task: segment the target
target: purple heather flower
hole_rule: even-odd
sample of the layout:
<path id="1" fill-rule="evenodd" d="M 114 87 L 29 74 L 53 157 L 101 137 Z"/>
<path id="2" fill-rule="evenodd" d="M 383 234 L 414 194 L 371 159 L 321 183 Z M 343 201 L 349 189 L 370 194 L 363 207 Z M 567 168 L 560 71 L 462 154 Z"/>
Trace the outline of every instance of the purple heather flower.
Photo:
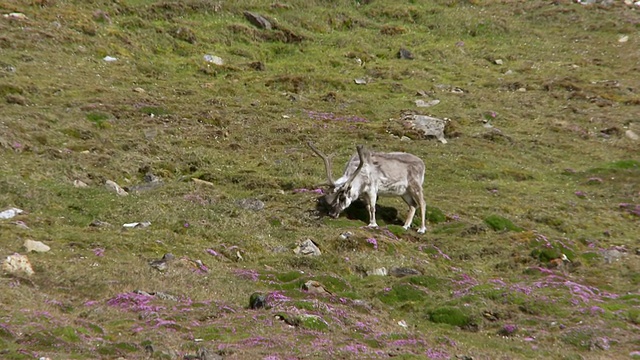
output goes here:
<path id="1" fill-rule="evenodd" d="M 377 250 L 378 248 L 378 244 L 376 239 L 374 238 L 368 238 L 366 239 L 367 243 L 369 243 L 373 245 L 374 250 Z"/>
<path id="2" fill-rule="evenodd" d="M 577 191 L 576 190 L 575 195 L 580 198 L 585 198 L 587 194 L 582 191 Z"/>

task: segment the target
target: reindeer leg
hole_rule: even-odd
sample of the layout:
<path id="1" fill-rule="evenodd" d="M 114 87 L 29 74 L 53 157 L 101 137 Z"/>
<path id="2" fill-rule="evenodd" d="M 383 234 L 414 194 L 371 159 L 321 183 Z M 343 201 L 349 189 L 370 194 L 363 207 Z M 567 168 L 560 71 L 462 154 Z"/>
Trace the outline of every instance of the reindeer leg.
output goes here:
<path id="1" fill-rule="evenodd" d="M 375 212 L 375 207 L 377 199 L 377 195 L 374 193 L 368 193 L 367 196 L 367 203 L 370 219 L 368 226 L 369 227 L 377 228 L 378 226 L 376 221 Z"/>
<path id="2" fill-rule="evenodd" d="M 422 192 L 422 187 L 420 187 L 417 195 L 420 208 L 421 212 L 421 227 L 416 231 L 420 234 L 424 234 L 426 231 L 426 225 L 425 221 L 426 215 L 426 203 L 424 199 L 423 190 Z"/>
<path id="3" fill-rule="evenodd" d="M 416 211 L 416 202 L 410 193 L 404 193 L 406 194 L 402 195 L 403 200 L 407 203 L 409 207 L 409 211 L 407 217 L 403 226 L 404 229 L 409 229 Z"/>

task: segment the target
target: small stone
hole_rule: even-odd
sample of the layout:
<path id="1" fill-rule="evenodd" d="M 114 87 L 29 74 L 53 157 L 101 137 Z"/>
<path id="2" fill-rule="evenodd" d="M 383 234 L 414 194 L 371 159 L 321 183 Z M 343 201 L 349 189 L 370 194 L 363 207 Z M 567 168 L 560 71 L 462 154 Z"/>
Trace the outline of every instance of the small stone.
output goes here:
<path id="1" fill-rule="evenodd" d="M 4 13 L 3 17 L 11 19 L 22 20 L 27 20 L 28 18 L 25 14 L 17 12 L 11 12 L 13 13 L 5 14 Z"/>
<path id="2" fill-rule="evenodd" d="M 528 90 L 524 87 L 521 87 L 516 90 L 518 92 L 525 92 Z"/>
<path id="3" fill-rule="evenodd" d="M 385 267 L 381 267 L 381 268 L 374 269 L 366 272 L 367 276 L 387 276 L 388 274 L 388 272 L 386 268 Z"/>
<path id="4" fill-rule="evenodd" d="M 50 251 L 50 247 L 43 243 L 39 241 L 33 241 L 35 240 L 26 239 L 23 245 L 25 248 L 27 252 L 33 252 L 44 253 Z"/>
<path id="5" fill-rule="evenodd" d="M 161 259 L 157 260 L 150 261 L 149 264 L 151 267 L 159 271 L 164 271 L 168 268 L 168 264 L 174 260 L 175 259 L 174 255 L 170 253 L 166 253 Z"/>
<path id="6" fill-rule="evenodd" d="M 427 102 L 421 99 L 415 100 L 416 107 L 429 107 L 434 106 L 440 103 L 440 100 L 435 99 Z"/>
<path id="7" fill-rule="evenodd" d="M 132 90 L 137 93 L 144 93 L 146 92 L 143 88 L 139 87 L 135 87 L 137 88 L 133 88 Z"/>
<path id="8" fill-rule="evenodd" d="M 216 65 L 220 66 L 224 65 L 224 60 L 218 56 L 210 55 L 206 54 L 208 55 L 204 55 L 204 60 L 209 63 L 212 63 Z"/>
<path id="9" fill-rule="evenodd" d="M 297 255 L 321 256 L 321 252 L 320 250 L 317 246 L 311 239 L 307 239 L 299 245 L 294 249 L 294 253 Z"/>
<path id="10" fill-rule="evenodd" d="M 103 61 L 108 62 L 114 62 L 118 60 L 117 58 L 110 56 L 105 56 L 103 59 Z"/>
<path id="11" fill-rule="evenodd" d="M 394 267 L 389 271 L 389 275 L 400 278 L 406 276 L 419 275 L 423 274 L 421 272 L 415 269 L 404 267 Z"/>
<path id="12" fill-rule="evenodd" d="M 88 186 L 89 185 L 84 182 L 76 179 L 73 183 L 74 187 L 79 188 L 87 188 Z"/>
<path id="13" fill-rule="evenodd" d="M 627 130 L 625 133 L 626 136 L 630 139 L 636 141 L 640 140 L 640 136 L 633 131 L 631 130 Z"/>
<path id="14" fill-rule="evenodd" d="M 16 208 L 11 208 L 0 212 L 0 219 L 9 219 L 14 217 L 24 212 L 23 210 Z"/>
<path id="15" fill-rule="evenodd" d="M 332 293 L 327 290 L 320 282 L 314 280 L 310 280 L 306 282 L 305 282 L 303 286 L 303 289 L 313 294 L 332 295 Z"/>
<path id="16" fill-rule="evenodd" d="M 503 60 L 501 59 L 497 59 L 493 62 L 497 65 L 503 65 Z"/>
<path id="17" fill-rule="evenodd" d="M 24 106 L 27 105 L 28 101 L 27 100 L 24 96 L 16 94 L 8 94 L 5 99 L 8 104 L 12 104 Z"/>
<path id="18" fill-rule="evenodd" d="M 151 222 L 146 221 L 144 222 L 139 222 L 127 223 L 123 224 L 123 227 L 126 228 L 145 228 L 150 226 L 151 224 Z"/>
<path id="19" fill-rule="evenodd" d="M 111 226 L 111 224 L 107 222 L 105 222 L 98 220 L 94 220 L 88 225 L 91 227 L 107 227 Z"/>
<path id="20" fill-rule="evenodd" d="M 618 42 L 623 43 L 627 42 L 629 40 L 629 36 L 625 35 L 620 37 L 619 36 Z"/>
<path id="21" fill-rule="evenodd" d="M 105 182 L 105 186 L 109 189 L 115 192 L 116 192 L 117 195 L 122 196 L 127 196 L 128 194 L 125 190 L 112 180 L 108 180 Z"/>
<path id="22" fill-rule="evenodd" d="M 255 26 L 262 29 L 270 30 L 272 29 L 272 25 L 270 21 L 268 20 L 263 16 L 253 12 L 245 11 L 243 14 L 248 21 Z"/>
<path id="23" fill-rule="evenodd" d="M 404 48 L 401 48 L 398 52 L 397 56 L 398 56 L 399 59 L 412 60 L 414 59 L 414 57 L 412 53 L 408 50 Z"/>
<path id="24" fill-rule="evenodd" d="M 3 261 L 2 266 L 2 270 L 7 273 L 14 275 L 23 274 L 30 276 L 34 274 L 32 267 L 29 260 L 26 256 L 15 253 L 15 254 L 9 256 Z"/>
<path id="25" fill-rule="evenodd" d="M 258 309 L 265 308 L 266 306 L 266 298 L 263 294 L 259 293 L 253 293 L 250 297 L 249 304 L 249 308 L 252 309 Z"/>
<path id="26" fill-rule="evenodd" d="M 359 78 L 354 80 L 355 84 L 360 85 L 365 85 L 367 84 L 367 80 L 362 78 Z"/>
<path id="27" fill-rule="evenodd" d="M 261 201 L 257 199 L 247 198 L 249 199 L 242 199 L 237 201 L 236 204 L 240 207 L 247 210 L 259 211 L 264 209 L 265 206 L 264 202 Z"/>

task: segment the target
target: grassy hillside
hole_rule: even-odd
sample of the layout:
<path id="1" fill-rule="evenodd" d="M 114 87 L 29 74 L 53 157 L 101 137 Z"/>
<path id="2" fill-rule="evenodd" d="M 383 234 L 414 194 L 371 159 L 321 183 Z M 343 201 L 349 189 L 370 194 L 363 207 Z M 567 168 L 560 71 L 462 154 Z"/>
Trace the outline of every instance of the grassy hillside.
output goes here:
<path id="1" fill-rule="evenodd" d="M 199 0 L 151 1 L 0 0 L 0 212 L 13 206 L 26 212 L 0 222 L 0 255 L 26 254 L 35 274 L 4 274 L 0 279 L 0 359 L 106 359 L 338 359 L 367 358 L 434 359 L 640 359 L 640 139 L 640 7 L 616 1 L 609 5 L 582 5 L 572 1 L 392 0 L 224 1 Z M 379 151 L 409 151 L 425 160 L 427 171 L 424 187 L 428 210 L 428 232 L 422 235 L 400 228 L 407 208 L 399 197 L 379 200 L 379 229 L 366 228 L 367 213 L 359 203 L 338 219 L 325 218 L 316 208 L 319 187 L 325 180 L 324 164 L 305 146 L 308 140 L 333 157 L 336 176 L 359 143 Z M 410 113 L 449 119 L 446 145 L 405 126 L 401 118 Z M 295 254 L 297 246 L 311 238 L 323 253 L 318 257 Z M 41 241 L 52 248 L 48 253 L 25 253 L 24 240 Z M 270 30 L 254 26 L 244 12 L 262 15 L 272 24 Z M 167 253 L 176 255 L 162 271 L 148 264 Z M 129 193 L 121 197 L 104 184 L 112 180 Z M 415 100 L 441 101 L 432 107 L 416 107 Z M 251 294 L 267 306 L 250 309 Z M 131 222 L 151 222 L 149 227 L 125 228 Z M 413 59 L 399 57 L 401 48 Z"/>

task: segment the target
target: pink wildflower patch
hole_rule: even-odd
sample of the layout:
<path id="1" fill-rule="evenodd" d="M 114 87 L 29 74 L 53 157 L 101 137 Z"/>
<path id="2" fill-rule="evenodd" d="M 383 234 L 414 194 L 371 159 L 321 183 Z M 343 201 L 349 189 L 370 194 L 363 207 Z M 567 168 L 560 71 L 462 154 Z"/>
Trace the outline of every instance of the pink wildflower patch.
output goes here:
<path id="1" fill-rule="evenodd" d="M 367 243 L 374 245 L 373 246 L 374 250 L 377 250 L 378 248 L 378 244 L 376 239 L 374 238 L 368 238 L 366 239 Z"/>

